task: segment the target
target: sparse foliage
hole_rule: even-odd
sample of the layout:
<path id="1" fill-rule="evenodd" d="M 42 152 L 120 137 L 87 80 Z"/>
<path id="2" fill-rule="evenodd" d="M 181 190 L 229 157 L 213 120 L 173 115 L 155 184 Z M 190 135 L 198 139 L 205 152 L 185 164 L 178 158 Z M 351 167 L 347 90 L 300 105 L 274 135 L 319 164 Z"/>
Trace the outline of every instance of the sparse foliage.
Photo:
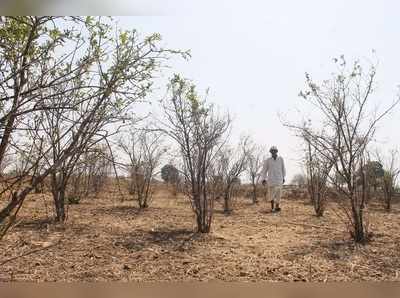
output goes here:
<path id="1" fill-rule="evenodd" d="M 162 67 L 164 61 L 173 54 L 178 53 L 186 57 L 188 54 L 159 47 L 160 37 L 157 33 L 142 39 L 136 31 L 123 32 L 115 28 L 109 19 L 88 17 L 0 17 L 0 113 L 0 168 L 7 154 L 22 152 L 32 163 L 16 176 L 10 178 L 0 195 L 9 202 L 1 207 L 0 214 L 0 224 L 9 216 L 15 217 L 28 194 L 50 174 L 52 178 L 52 189 L 55 205 L 57 221 L 65 220 L 64 202 L 66 188 L 77 164 L 83 155 L 96 145 L 119 131 L 119 126 L 135 103 L 144 98 L 151 89 L 154 74 Z"/>
<path id="2" fill-rule="evenodd" d="M 384 202 L 386 211 L 390 211 L 392 207 L 392 202 L 395 191 L 395 189 L 400 171 L 399 158 L 399 152 L 396 150 L 391 150 L 386 158 L 381 155 L 382 154 L 376 153 L 380 164 L 383 165 L 383 175 L 381 178 L 381 185 L 384 197 Z"/>
<path id="3" fill-rule="evenodd" d="M 257 193 L 258 189 L 259 182 L 261 170 L 262 170 L 263 162 L 266 150 L 262 147 L 254 143 L 249 145 L 249 147 L 246 152 L 247 152 L 247 173 L 250 180 L 251 185 L 252 189 L 252 199 L 253 203 L 258 203 Z"/>
<path id="4" fill-rule="evenodd" d="M 74 203 L 76 204 L 80 202 L 82 198 L 92 195 L 97 196 L 104 187 L 111 171 L 112 161 L 107 146 L 100 145 L 92 148 L 87 152 L 85 152 L 77 163 L 71 176 L 69 184 L 67 188 L 67 199 L 69 203 Z"/>
<path id="5" fill-rule="evenodd" d="M 297 132 L 299 136 L 308 140 L 310 145 L 323 159 L 332 164 L 333 170 L 329 172 L 329 181 L 333 183 L 337 180 L 335 176 L 339 174 L 345 183 L 341 185 L 336 185 L 337 190 L 346 200 L 342 206 L 346 216 L 351 237 L 357 242 L 365 243 L 369 237 L 368 227 L 365 218 L 367 187 L 366 170 L 365 166 L 368 160 L 366 148 L 374 135 L 378 121 L 382 119 L 398 103 L 398 99 L 388 108 L 381 113 L 369 110 L 371 95 L 374 89 L 376 70 L 372 65 L 368 70 L 364 69 L 358 61 L 348 68 L 346 61 L 343 56 L 335 61 L 338 66 L 338 72 L 329 80 L 324 81 L 319 85 L 314 82 L 309 74 L 306 74 L 307 90 L 299 94 L 312 104 L 317 110 L 322 119 L 321 126 L 312 125 L 311 121 L 300 125 L 287 124 Z M 357 179 L 357 172 L 361 173 L 361 178 Z"/>
<path id="6" fill-rule="evenodd" d="M 303 174 L 295 174 L 292 179 L 291 184 L 295 185 L 300 188 L 306 186 L 307 184 L 307 176 Z"/>
<path id="7" fill-rule="evenodd" d="M 129 136 L 121 138 L 119 142 L 119 146 L 124 154 L 128 157 L 129 161 L 126 167 L 130 174 L 131 194 L 134 196 L 139 208 L 143 209 L 149 207 L 153 193 L 153 180 L 156 174 L 161 161 L 162 156 L 166 150 L 163 144 L 161 134 L 147 129 L 136 129 L 132 126 L 129 131 Z"/>
<path id="8" fill-rule="evenodd" d="M 224 200 L 224 213 L 229 214 L 232 212 L 233 208 L 232 204 L 234 187 L 238 185 L 239 177 L 246 169 L 248 155 L 247 154 L 248 138 L 243 138 L 240 142 L 236 149 L 228 146 L 223 147 L 221 151 L 218 153 L 217 158 L 215 162 L 217 164 L 218 172 L 218 176 L 222 177 L 222 187 L 223 185 L 222 193 Z"/>
<path id="9" fill-rule="evenodd" d="M 333 166 L 332 160 L 327 160 L 316 150 L 311 146 L 309 139 L 305 135 L 305 139 L 307 146 L 307 155 L 305 164 L 307 169 L 307 181 L 306 179 L 308 193 L 310 197 L 310 200 L 314 208 L 317 217 L 322 217 L 324 213 L 326 207 L 327 201 L 327 197 L 328 185 L 327 187 L 328 178 Z"/>
<path id="10" fill-rule="evenodd" d="M 187 194 L 192 204 L 192 208 L 196 216 L 197 230 L 202 233 L 206 233 L 210 232 L 212 222 L 214 205 L 214 200 L 213 196 L 209 194 L 208 183 L 210 181 L 209 170 L 215 159 L 215 155 L 219 152 L 220 148 L 230 124 L 229 116 L 220 116 L 215 107 L 207 103 L 199 97 L 195 90 L 195 86 L 187 80 L 175 75 L 171 80 L 169 90 L 170 91 L 168 99 L 164 102 L 163 106 L 165 121 L 162 121 L 160 129 L 174 140 L 178 145 L 181 155 L 183 165 L 182 172 Z"/>

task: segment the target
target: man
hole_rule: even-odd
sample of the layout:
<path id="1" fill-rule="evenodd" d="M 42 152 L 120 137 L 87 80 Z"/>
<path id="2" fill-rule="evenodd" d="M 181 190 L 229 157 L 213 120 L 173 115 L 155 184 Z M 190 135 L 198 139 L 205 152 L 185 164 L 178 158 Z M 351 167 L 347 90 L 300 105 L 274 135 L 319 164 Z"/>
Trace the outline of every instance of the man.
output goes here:
<path id="1" fill-rule="evenodd" d="M 261 175 L 262 184 L 268 186 L 268 196 L 271 203 L 271 212 L 277 212 L 281 211 L 280 204 L 282 190 L 282 186 L 285 182 L 286 171 L 283 158 L 277 154 L 278 150 L 276 146 L 272 146 L 270 149 L 271 157 L 267 159 L 264 163 Z"/>

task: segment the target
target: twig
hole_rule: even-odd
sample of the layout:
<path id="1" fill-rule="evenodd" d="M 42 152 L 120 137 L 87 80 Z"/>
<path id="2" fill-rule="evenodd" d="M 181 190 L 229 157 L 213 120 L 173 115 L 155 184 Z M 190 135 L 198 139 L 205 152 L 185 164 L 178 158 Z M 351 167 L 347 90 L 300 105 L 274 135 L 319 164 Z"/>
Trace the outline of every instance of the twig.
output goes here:
<path id="1" fill-rule="evenodd" d="M 55 246 L 61 243 L 61 240 L 60 240 L 57 242 L 44 247 L 38 249 L 32 250 L 26 253 L 10 258 L 1 262 L 0 265 L 1 266 L 16 259 L 29 255 L 35 253 L 42 251 Z"/>

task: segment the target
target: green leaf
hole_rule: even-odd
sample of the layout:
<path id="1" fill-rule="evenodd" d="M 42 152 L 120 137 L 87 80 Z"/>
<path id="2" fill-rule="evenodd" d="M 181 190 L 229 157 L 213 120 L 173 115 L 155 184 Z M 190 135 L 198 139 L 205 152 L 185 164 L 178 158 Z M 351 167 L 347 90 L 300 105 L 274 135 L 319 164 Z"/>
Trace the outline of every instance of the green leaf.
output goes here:
<path id="1" fill-rule="evenodd" d="M 128 39 L 128 34 L 126 30 L 124 33 L 123 31 L 120 35 L 120 40 L 122 44 L 126 44 L 126 43 Z"/>
<path id="2" fill-rule="evenodd" d="M 87 16 L 85 22 L 85 24 L 90 26 L 90 24 L 91 26 L 94 19 L 92 16 Z"/>
<path id="3" fill-rule="evenodd" d="M 59 35 L 61 34 L 59 30 L 57 29 L 52 29 L 51 31 L 50 29 L 49 36 L 54 40 L 56 39 L 61 36 Z"/>

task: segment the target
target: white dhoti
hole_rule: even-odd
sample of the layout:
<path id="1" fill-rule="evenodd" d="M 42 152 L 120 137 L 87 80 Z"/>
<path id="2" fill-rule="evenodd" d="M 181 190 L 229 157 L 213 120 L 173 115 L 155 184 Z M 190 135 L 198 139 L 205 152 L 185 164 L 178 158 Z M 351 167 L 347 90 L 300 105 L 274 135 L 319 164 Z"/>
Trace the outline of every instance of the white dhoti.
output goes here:
<path id="1" fill-rule="evenodd" d="M 279 204 L 281 199 L 282 191 L 282 185 L 270 185 L 272 186 L 268 186 L 268 195 L 269 201 L 274 201 L 275 204 Z"/>

